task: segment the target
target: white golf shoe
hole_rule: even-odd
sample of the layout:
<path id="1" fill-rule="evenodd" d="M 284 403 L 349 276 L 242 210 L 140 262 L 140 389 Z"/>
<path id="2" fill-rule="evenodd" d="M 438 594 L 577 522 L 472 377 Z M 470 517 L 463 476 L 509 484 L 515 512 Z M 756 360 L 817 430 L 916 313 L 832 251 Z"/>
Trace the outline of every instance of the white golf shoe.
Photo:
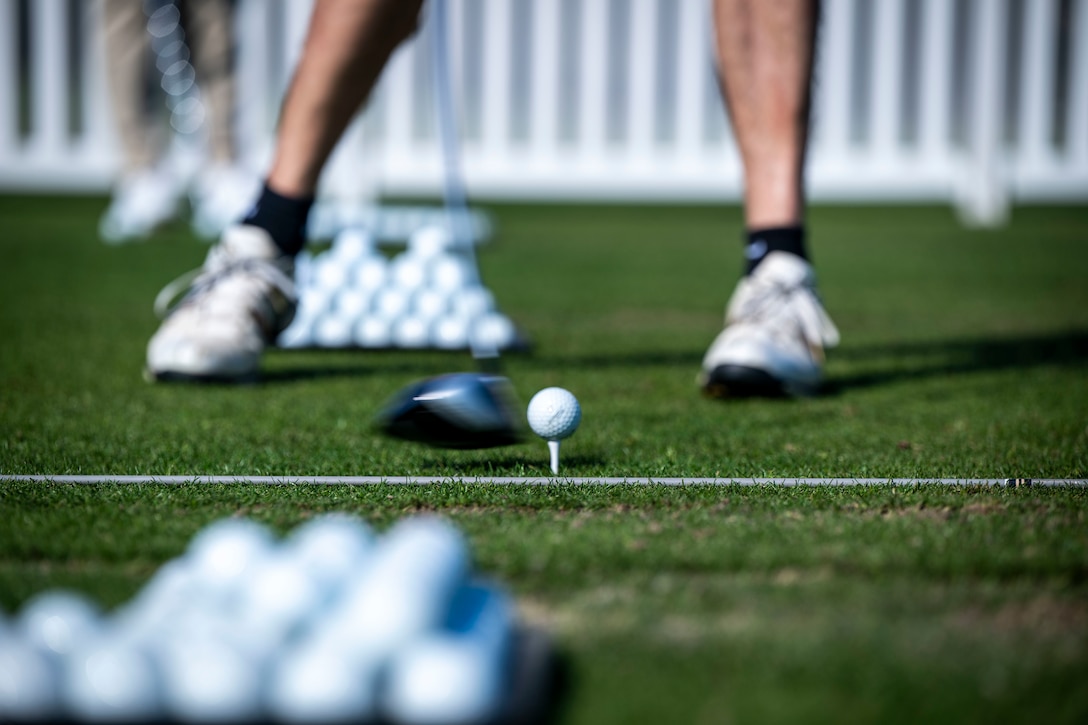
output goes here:
<path id="1" fill-rule="evenodd" d="M 161 167 L 132 173 L 120 180 L 114 189 L 111 202 L 99 223 L 100 238 L 107 244 L 121 244 L 145 239 L 159 227 L 179 216 L 183 191 L 180 181 L 168 170 Z"/>
<path id="2" fill-rule="evenodd" d="M 798 256 L 783 252 L 770 252 L 751 274 L 740 281 L 726 310 L 725 327 L 712 344 L 704 357 L 699 383 L 709 396 L 721 398 L 755 396 L 810 395 L 818 390 L 821 380 L 825 349 L 839 344 L 839 333 L 820 302 L 815 289 L 815 276 L 812 266 Z"/>
<path id="3" fill-rule="evenodd" d="M 166 286 L 155 300 L 155 310 L 165 320 L 149 342 L 147 353 L 147 377 L 156 380 L 182 380 L 239 382 L 256 379 L 262 352 L 292 320 L 297 303 L 297 295 L 293 280 L 294 260 L 282 254 L 264 229 L 246 225 L 227 227 L 218 244 L 211 248 L 203 267 L 185 275 Z M 172 309 L 171 304 L 183 291 L 184 295 Z"/>

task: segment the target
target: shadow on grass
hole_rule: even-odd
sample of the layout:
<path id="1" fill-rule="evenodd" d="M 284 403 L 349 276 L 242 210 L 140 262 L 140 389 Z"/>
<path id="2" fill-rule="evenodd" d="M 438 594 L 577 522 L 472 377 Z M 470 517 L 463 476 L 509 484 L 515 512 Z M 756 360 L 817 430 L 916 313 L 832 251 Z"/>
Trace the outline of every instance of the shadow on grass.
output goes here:
<path id="1" fill-rule="evenodd" d="M 831 377 L 826 381 L 822 395 L 832 395 L 854 388 L 863 388 L 903 381 L 924 379 L 949 375 L 1054 365 L 1066 367 L 1088 367 L 1088 331 L 1078 330 L 1065 333 L 1006 339 L 939 341 L 882 345 L 847 349 L 834 353 L 835 359 L 855 363 L 884 360 L 901 361 L 899 369 L 856 373 Z"/>
<path id="2" fill-rule="evenodd" d="M 272 385 L 325 379 L 348 378 L 362 378 L 376 375 L 399 374 L 411 374 L 423 377 L 440 374 L 444 372 L 468 371 L 473 369 L 473 361 L 467 357 L 461 365 L 452 360 L 450 365 L 443 367 L 432 359 L 413 362 L 397 361 L 383 361 L 368 356 L 366 362 L 342 364 L 304 365 L 294 368 L 263 369 L 258 384 Z M 373 355 L 367 351 L 359 351 L 360 356 Z"/>
<path id="3" fill-rule="evenodd" d="M 693 374 L 700 366 L 705 350 L 679 350 L 659 351 L 647 350 L 610 354 L 597 353 L 565 355 L 536 355 L 517 359 L 527 361 L 520 364 L 535 369 L 552 369 L 569 368 L 578 370 L 621 368 L 656 367 L 662 366 L 684 368 L 691 368 Z"/>
<path id="4" fill-rule="evenodd" d="M 1069 332 L 1015 338 L 895 343 L 846 348 L 832 352 L 833 360 L 852 364 L 893 363 L 897 369 L 864 371 L 832 376 L 825 381 L 821 395 L 835 395 L 847 390 L 948 375 L 1053 365 L 1078 367 L 1088 365 L 1088 330 L 1074 330 Z M 450 372 L 477 370 L 479 365 L 467 354 L 450 354 L 447 359 L 435 358 L 433 351 L 420 352 L 428 356 L 406 361 L 402 350 L 397 359 L 383 358 L 388 352 L 359 350 L 361 361 L 338 364 L 302 365 L 296 368 L 280 368 L 264 371 L 259 382 L 270 385 L 335 378 L 361 378 L 375 375 L 408 374 L 424 377 Z M 553 355 L 509 353 L 503 359 L 516 360 L 520 369 L 554 369 L 593 370 L 614 368 L 671 367 L 699 370 L 703 350 L 683 350 L 648 350 L 612 353 Z"/>
<path id="5" fill-rule="evenodd" d="M 281 367 L 263 370 L 258 384 L 278 384 L 334 378 L 357 378 L 389 374 L 414 374 L 423 377 L 446 373 L 480 371 L 483 367 L 467 353 L 462 356 L 452 355 L 445 362 L 429 356 L 414 362 L 382 360 L 384 354 L 410 355 L 414 353 L 403 351 L 394 352 L 359 350 L 347 354 L 358 354 L 362 360 L 358 363 L 309 365 L 301 364 L 297 367 Z M 631 353 L 570 355 L 536 355 L 532 353 L 517 352 L 505 353 L 500 360 L 497 371 L 502 374 L 502 360 L 516 360 L 519 368 L 556 370 L 563 368 L 577 370 L 671 366 L 699 369 L 703 351 L 636 351 Z M 345 354 L 344 350 L 328 350 L 329 354 Z M 419 355 L 432 355 L 434 351 L 424 350 Z"/>

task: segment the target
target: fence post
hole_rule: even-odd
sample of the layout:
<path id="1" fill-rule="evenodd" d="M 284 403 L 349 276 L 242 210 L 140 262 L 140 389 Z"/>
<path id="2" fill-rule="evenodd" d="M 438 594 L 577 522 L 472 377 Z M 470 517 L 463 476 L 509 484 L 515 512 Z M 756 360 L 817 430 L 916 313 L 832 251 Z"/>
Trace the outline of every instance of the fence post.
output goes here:
<path id="1" fill-rule="evenodd" d="M 48 163 L 63 164 L 63 160 L 70 150 L 66 134 L 66 125 L 68 114 L 67 77 L 69 49 L 65 41 L 67 6 L 60 0 L 42 0 L 28 4 L 31 37 L 30 68 L 31 131 L 29 141 L 33 153 Z"/>
<path id="2" fill-rule="evenodd" d="M 1056 0 L 1034 0 L 1024 6 L 1023 59 L 1020 76 L 1023 101 L 1018 109 L 1020 122 L 1018 144 L 1020 167 L 1026 171 L 1035 172 L 1053 163 L 1054 150 L 1051 141 L 1054 113 L 1053 94 L 1057 45 L 1054 41 L 1054 32 L 1056 25 Z"/>
<path id="3" fill-rule="evenodd" d="M 921 113 L 919 120 L 919 148 L 922 156 L 927 164 L 947 163 L 950 143 L 950 97 L 954 16 L 952 3 L 948 0 L 926 0 L 923 10 L 919 54 L 921 65 L 920 83 L 924 92 L 919 94 Z"/>
<path id="4" fill-rule="evenodd" d="M 1003 73 L 1005 65 L 1006 26 L 1008 6 L 1006 0 L 989 0 L 972 6 L 979 16 L 969 23 L 973 35 L 970 41 L 971 62 L 968 77 L 972 79 L 973 91 L 967 117 L 967 157 L 958 197 L 958 209 L 962 222 L 968 226 L 994 227 L 1002 224 L 1007 220 L 1009 201 L 1009 185 L 1002 157 L 1001 124 L 1003 96 Z"/>
<path id="5" fill-rule="evenodd" d="M 17 75 L 18 66 L 16 33 L 17 29 L 15 0 L 0 0 L 0 162 L 17 153 L 18 129 L 18 82 Z"/>
<path id="6" fill-rule="evenodd" d="M 1069 80 L 1070 96 L 1066 128 L 1067 132 L 1068 160 L 1074 169 L 1078 169 L 1083 176 L 1088 176 L 1088 0 L 1076 0 L 1073 6 L 1070 33 L 1072 39 Z"/>
<path id="7" fill-rule="evenodd" d="M 875 157 L 874 161 L 883 173 L 895 168 L 901 149 L 900 132 L 902 120 L 904 87 L 902 70 L 905 26 L 905 6 L 902 0 L 881 0 L 875 7 L 875 20 L 873 30 L 877 51 L 872 55 L 873 71 L 870 80 L 870 115 L 869 152 Z"/>

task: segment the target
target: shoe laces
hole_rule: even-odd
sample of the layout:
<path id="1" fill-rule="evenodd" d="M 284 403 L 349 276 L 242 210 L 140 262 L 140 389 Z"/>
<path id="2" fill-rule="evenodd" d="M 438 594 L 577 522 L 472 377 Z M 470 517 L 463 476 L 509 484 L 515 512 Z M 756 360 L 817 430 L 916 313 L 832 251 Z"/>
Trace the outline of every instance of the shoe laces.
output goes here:
<path id="1" fill-rule="evenodd" d="M 755 322 L 762 323 L 779 334 L 794 334 L 797 330 L 814 352 L 837 345 L 839 341 L 839 332 L 825 310 L 814 288 L 805 283 L 785 284 L 778 281 L 749 278 L 744 283 L 744 287 L 729 308 L 726 322 Z"/>
<path id="2" fill-rule="evenodd" d="M 216 300 L 211 292 L 229 280 L 247 279 L 252 283 L 236 289 L 236 293 L 242 290 L 258 305 L 271 308 L 270 312 L 275 316 L 276 312 L 269 298 L 269 288 L 279 292 L 288 300 L 295 300 L 296 290 L 294 280 L 273 261 L 254 258 L 223 260 L 217 246 L 209 256 L 209 260 L 204 266 L 186 273 L 164 286 L 155 298 L 154 310 L 159 319 L 164 319 L 183 306 L 203 304 Z"/>

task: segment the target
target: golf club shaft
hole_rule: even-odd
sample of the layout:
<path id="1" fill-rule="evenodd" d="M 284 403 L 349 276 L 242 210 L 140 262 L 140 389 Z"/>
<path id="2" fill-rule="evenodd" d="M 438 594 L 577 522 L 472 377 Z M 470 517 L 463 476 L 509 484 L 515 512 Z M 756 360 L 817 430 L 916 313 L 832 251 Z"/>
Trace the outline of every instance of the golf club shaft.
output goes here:
<path id="1" fill-rule="evenodd" d="M 435 93 L 435 106 L 443 157 L 444 185 L 444 203 L 455 247 L 463 250 L 479 282 L 480 274 L 475 252 L 475 240 L 470 224 L 467 194 L 460 166 L 458 128 L 452 92 L 451 56 L 448 41 L 449 24 L 446 0 L 433 0 L 431 4 L 432 68 Z M 499 351 L 495 345 L 483 345 L 470 335 L 469 345 L 472 355 L 484 369 L 490 372 L 498 371 Z"/>

